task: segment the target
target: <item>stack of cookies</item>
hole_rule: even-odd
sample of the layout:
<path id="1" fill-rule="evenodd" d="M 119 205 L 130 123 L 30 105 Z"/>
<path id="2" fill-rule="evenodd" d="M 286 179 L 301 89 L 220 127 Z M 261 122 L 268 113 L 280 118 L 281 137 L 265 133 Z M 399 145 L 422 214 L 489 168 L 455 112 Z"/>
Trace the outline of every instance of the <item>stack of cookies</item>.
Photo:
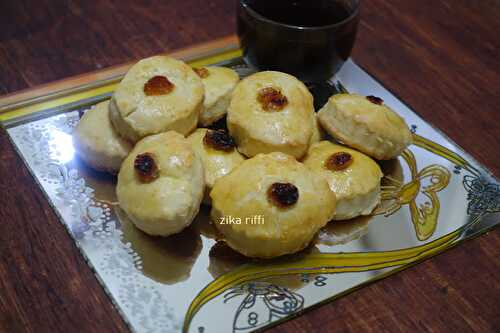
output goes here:
<path id="1" fill-rule="evenodd" d="M 103 102 L 86 112 L 78 124 L 73 137 L 75 147 L 82 160 L 97 170 L 118 174 L 116 191 L 120 206 L 137 228 L 150 235 L 165 236 L 177 233 L 189 226 L 196 216 L 202 203 L 212 206 L 212 221 L 227 244 L 235 250 L 249 257 L 270 258 L 297 252 L 305 248 L 325 224 L 370 214 L 380 202 L 380 183 L 382 172 L 376 161 L 395 158 L 411 143 L 411 134 L 404 120 L 376 97 L 345 94 L 333 95 L 316 116 L 313 106 L 313 97 L 305 85 L 292 75 L 273 71 L 258 72 L 240 81 L 236 71 L 222 67 L 192 68 L 181 61 L 165 56 L 155 56 L 137 62 L 123 78 L 110 101 Z M 216 123 L 224 123 L 224 129 L 210 128 Z M 260 223 L 253 223 L 257 215 Z"/>

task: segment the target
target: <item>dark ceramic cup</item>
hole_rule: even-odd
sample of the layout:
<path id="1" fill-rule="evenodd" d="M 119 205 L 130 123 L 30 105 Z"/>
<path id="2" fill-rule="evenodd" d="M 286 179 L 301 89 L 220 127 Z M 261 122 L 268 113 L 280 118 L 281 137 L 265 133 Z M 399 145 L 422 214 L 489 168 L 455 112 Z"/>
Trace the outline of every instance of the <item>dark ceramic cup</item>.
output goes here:
<path id="1" fill-rule="evenodd" d="M 349 57 L 355 40 L 359 18 L 360 0 L 239 0 L 237 14 L 237 29 L 244 58 L 247 64 L 259 70 L 276 70 L 292 74 L 307 83 L 314 83 L 323 82 L 332 77 Z"/>

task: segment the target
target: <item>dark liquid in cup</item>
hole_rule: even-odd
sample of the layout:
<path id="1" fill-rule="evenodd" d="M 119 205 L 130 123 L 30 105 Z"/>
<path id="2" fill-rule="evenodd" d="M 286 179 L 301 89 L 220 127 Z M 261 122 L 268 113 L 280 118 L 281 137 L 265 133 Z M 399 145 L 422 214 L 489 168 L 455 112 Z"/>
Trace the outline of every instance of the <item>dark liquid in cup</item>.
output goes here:
<path id="1" fill-rule="evenodd" d="M 308 83 L 320 82 L 328 79 L 337 72 L 350 55 L 357 31 L 358 15 L 353 15 L 357 7 L 357 1 L 350 0 L 240 0 L 238 11 L 238 33 L 245 60 L 248 64 L 260 70 L 275 70 L 289 73 Z"/>
<path id="2" fill-rule="evenodd" d="M 316 1 L 312 0 L 306 1 L 274 0 L 263 1 L 253 0 L 247 0 L 246 3 L 256 12 L 266 18 L 277 22 L 296 26 L 309 27 L 313 27 L 324 26 L 338 23 L 348 18 L 351 14 L 348 8 L 344 4 L 333 1 Z"/>

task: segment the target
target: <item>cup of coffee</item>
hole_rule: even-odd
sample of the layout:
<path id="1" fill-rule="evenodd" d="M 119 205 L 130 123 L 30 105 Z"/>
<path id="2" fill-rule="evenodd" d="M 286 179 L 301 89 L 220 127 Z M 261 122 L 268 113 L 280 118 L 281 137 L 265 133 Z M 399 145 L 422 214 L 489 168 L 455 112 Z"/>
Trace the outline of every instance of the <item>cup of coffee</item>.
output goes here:
<path id="1" fill-rule="evenodd" d="M 273 70 L 285 72 L 293 75 L 305 82 L 312 84 L 325 81 L 332 77 L 349 57 L 354 44 L 359 20 L 360 0 L 239 0 L 237 14 L 237 30 L 245 61 L 249 65 L 259 70 Z"/>

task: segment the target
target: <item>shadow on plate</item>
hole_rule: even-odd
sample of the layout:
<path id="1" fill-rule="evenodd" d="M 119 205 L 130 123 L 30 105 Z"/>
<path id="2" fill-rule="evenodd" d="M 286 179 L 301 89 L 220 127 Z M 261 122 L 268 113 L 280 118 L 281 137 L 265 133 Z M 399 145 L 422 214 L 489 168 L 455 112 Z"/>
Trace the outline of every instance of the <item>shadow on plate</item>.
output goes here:
<path id="1" fill-rule="evenodd" d="M 284 261 L 296 260 L 307 254 L 314 253 L 319 253 L 319 250 L 313 245 L 297 253 L 290 255 L 286 255 L 275 259 L 263 260 L 246 257 L 232 249 L 223 241 L 219 241 L 210 249 L 209 256 L 209 265 L 207 269 L 214 279 L 215 279 L 228 272 L 244 264 L 266 264 L 273 265 L 273 263 Z M 296 290 L 305 285 L 308 281 L 303 278 L 299 273 L 298 275 L 277 276 L 259 279 L 259 281 L 265 282 L 290 289 L 291 290 Z"/>
<path id="2" fill-rule="evenodd" d="M 130 242 L 134 251 L 136 251 L 142 260 L 142 270 L 145 276 L 147 276 L 158 282 L 166 284 L 174 284 L 185 280 L 189 278 L 193 266 L 202 249 L 202 242 L 200 234 L 195 228 L 189 227 L 177 234 L 166 237 L 156 237 L 148 235 L 135 227 L 130 220 L 121 209 L 117 208 L 115 212 L 120 219 L 124 242 Z"/>

